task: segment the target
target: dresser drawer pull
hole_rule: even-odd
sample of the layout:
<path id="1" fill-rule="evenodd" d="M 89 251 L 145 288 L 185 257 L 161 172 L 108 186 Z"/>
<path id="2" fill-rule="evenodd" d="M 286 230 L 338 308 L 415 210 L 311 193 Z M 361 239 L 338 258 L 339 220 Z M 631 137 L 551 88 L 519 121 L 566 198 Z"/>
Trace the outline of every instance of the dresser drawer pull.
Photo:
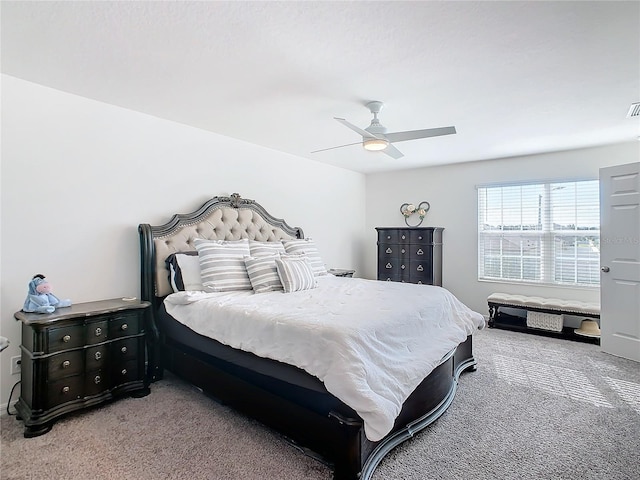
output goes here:
<path id="1" fill-rule="evenodd" d="M 401 269 L 404 270 L 406 268 L 405 265 L 401 265 Z"/>
<path id="2" fill-rule="evenodd" d="M 94 382 L 96 385 L 100 383 L 101 381 L 101 377 L 98 375 L 96 375 L 94 379 Z"/>
<path id="3" fill-rule="evenodd" d="M 406 239 L 406 236 L 403 234 L 401 237 L 403 240 Z"/>
<path id="4" fill-rule="evenodd" d="M 128 325 L 125 323 L 124 325 L 123 323 L 121 327 L 120 327 L 122 331 L 126 331 L 128 329 Z"/>
<path id="5" fill-rule="evenodd" d="M 62 362 L 62 368 L 66 368 L 65 369 L 69 367 L 70 365 L 70 361 L 66 360 Z"/>
<path id="6" fill-rule="evenodd" d="M 67 335 L 63 336 L 62 340 L 64 343 L 68 343 L 71 339 L 71 336 L 70 335 Z"/>
<path id="7" fill-rule="evenodd" d="M 391 235 L 390 237 L 388 234 L 387 239 L 391 239 Z"/>
<path id="8" fill-rule="evenodd" d="M 418 249 L 417 254 L 418 255 L 423 255 L 424 253 L 422 249 Z"/>
<path id="9" fill-rule="evenodd" d="M 66 386 L 64 386 L 61 390 L 62 393 L 65 394 L 69 392 L 70 391 L 70 387 Z"/>
<path id="10" fill-rule="evenodd" d="M 406 251 L 403 247 L 403 249 L 401 249 L 401 253 L 403 254 L 407 252 Z"/>
<path id="11" fill-rule="evenodd" d="M 122 369 L 121 373 L 122 373 L 123 376 L 127 374 L 127 369 Z"/>
<path id="12" fill-rule="evenodd" d="M 102 357 L 102 353 L 100 351 L 96 351 L 94 356 L 95 358 L 95 360 L 100 360 Z"/>
<path id="13" fill-rule="evenodd" d="M 387 248 L 386 253 L 389 254 L 393 253 L 392 249 L 391 248 Z"/>
<path id="14" fill-rule="evenodd" d="M 424 269 L 422 265 L 418 265 L 417 269 L 416 270 L 420 272 L 424 271 Z"/>
<path id="15" fill-rule="evenodd" d="M 97 327 L 95 330 L 95 336 L 100 336 L 102 334 L 102 330 L 101 327 Z"/>
<path id="16" fill-rule="evenodd" d="M 390 269 L 392 268 L 392 265 L 389 263 L 387 263 L 385 267 L 385 268 Z"/>
<path id="17" fill-rule="evenodd" d="M 124 346 L 121 348 L 121 352 L 124 354 L 128 353 L 127 352 L 127 348 L 128 347 Z"/>

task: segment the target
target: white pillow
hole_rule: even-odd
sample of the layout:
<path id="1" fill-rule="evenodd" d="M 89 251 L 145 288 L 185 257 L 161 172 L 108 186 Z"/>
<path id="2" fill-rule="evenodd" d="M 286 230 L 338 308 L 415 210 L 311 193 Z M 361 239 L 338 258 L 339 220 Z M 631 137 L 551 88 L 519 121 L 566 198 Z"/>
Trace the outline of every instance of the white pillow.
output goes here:
<path id="1" fill-rule="evenodd" d="M 313 240 L 309 239 L 296 239 L 294 240 L 283 240 L 282 243 L 287 254 L 302 254 L 307 255 L 315 276 L 328 275 L 325 265 Z"/>
<path id="2" fill-rule="evenodd" d="M 166 260 L 170 273 L 170 283 L 174 292 L 183 291 L 201 291 L 206 290 L 202 284 L 200 268 L 199 257 L 197 252 L 177 252 L 169 256 Z"/>
<path id="3" fill-rule="evenodd" d="M 208 290 L 220 292 L 243 290 L 251 290 L 252 286 L 244 263 L 244 257 L 249 255 L 249 246 L 248 239 L 233 241 L 226 241 L 195 239 L 194 243 L 198 252 L 202 284 Z"/>
<path id="4" fill-rule="evenodd" d="M 282 254 L 286 253 L 283 245 L 281 241 L 273 242 L 249 240 L 250 256 L 255 257 L 265 255 L 273 255 Z"/>
<path id="5" fill-rule="evenodd" d="M 264 255 L 256 257 L 245 257 L 244 260 L 247 272 L 249 276 L 251 284 L 255 293 L 262 293 L 272 291 L 283 291 L 283 286 L 277 273 L 276 260 L 279 255 Z"/>
<path id="6" fill-rule="evenodd" d="M 283 287 L 285 293 L 306 290 L 315 288 L 317 284 L 313 270 L 307 257 L 297 255 L 291 256 L 285 255 L 275 259 L 276 266 L 278 275 Z"/>

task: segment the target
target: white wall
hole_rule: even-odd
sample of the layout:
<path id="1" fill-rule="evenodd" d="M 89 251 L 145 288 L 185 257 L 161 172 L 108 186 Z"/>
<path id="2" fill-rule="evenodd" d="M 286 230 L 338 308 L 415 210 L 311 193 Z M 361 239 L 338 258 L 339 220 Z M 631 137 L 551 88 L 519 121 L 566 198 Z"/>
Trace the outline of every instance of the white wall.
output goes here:
<path id="1" fill-rule="evenodd" d="M 0 354 L 0 405 L 5 406 L 12 386 L 20 377 L 9 375 L 10 357 L 19 355 L 20 324 L 13 319 L 13 313 L 21 309 L 27 293 L 27 283 L 36 272 L 46 274 L 59 298 L 69 298 L 75 303 L 100 299 L 139 295 L 139 260 L 137 227 L 139 223 L 163 224 L 171 214 L 191 211 L 212 196 L 237 192 L 260 203 L 272 214 L 302 228 L 306 235 L 314 238 L 328 266 L 361 269 L 364 215 L 355 215 L 344 205 L 360 205 L 365 195 L 364 175 L 285 154 L 150 116 L 65 93 L 2 75 L 2 130 L 0 334 L 10 339 L 11 346 Z"/>
<path id="2" fill-rule="evenodd" d="M 484 161 L 387 173 L 375 173 L 367 176 L 366 197 L 366 246 L 363 276 L 367 278 L 376 278 L 377 260 L 375 226 L 406 226 L 398 208 L 404 203 L 430 202 L 431 207 L 422 226 L 445 226 L 443 236 L 443 285 L 470 307 L 483 314 L 487 314 L 487 296 L 493 292 L 559 297 L 587 301 L 599 301 L 599 289 L 582 289 L 481 282 L 477 281 L 477 198 L 476 185 L 498 182 L 536 180 L 597 179 L 600 167 L 636 162 L 640 157 L 640 141 L 616 145 L 531 156 Z"/>

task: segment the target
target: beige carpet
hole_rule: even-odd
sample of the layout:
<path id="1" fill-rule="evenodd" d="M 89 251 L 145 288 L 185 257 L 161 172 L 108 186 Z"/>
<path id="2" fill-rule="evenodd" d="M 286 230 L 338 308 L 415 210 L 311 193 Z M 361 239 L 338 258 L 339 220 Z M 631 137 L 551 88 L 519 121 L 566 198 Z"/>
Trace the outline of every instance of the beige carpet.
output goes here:
<path id="1" fill-rule="evenodd" d="M 479 370 L 462 376 L 455 402 L 441 419 L 387 456 L 375 472 L 373 480 L 550 479 L 637 480 L 640 461 L 640 364 L 601 353 L 598 346 L 493 329 L 478 332 L 474 341 Z M 142 399 L 128 398 L 59 420 L 48 434 L 31 439 L 23 439 L 21 423 L 5 414 L 1 420 L 0 478 L 4 480 L 63 479 L 131 479 L 244 480 L 259 479 L 324 480 L 332 478 L 330 468 L 304 454 L 261 425 L 224 407 L 172 376 L 152 385 L 152 394 Z"/>

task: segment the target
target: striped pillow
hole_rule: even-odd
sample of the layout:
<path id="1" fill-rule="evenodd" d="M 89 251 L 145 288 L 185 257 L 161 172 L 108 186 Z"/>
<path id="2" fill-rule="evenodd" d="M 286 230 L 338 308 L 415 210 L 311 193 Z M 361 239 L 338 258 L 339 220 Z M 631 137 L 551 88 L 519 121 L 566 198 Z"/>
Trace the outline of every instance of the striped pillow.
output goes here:
<path id="1" fill-rule="evenodd" d="M 279 255 L 264 255 L 256 257 L 245 257 L 244 260 L 247 272 L 252 286 L 255 293 L 260 293 L 272 291 L 282 291 L 283 287 L 278 275 L 276 265 L 276 260 Z"/>
<path id="2" fill-rule="evenodd" d="M 166 260 L 170 274 L 169 279 L 171 285 L 174 292 L 183 291 L 200 291 L 205 290 L 202 283 L 198 253 L 193 250 L 188 252 L 179 252 L 169 255 Z"/>
<path id="3" fill-rule="evenodd" d="M 283 240 L 282 243 L 287 254 L 305 254 L 308 258 L 315 276 L 328 275 L 325 265 L 313 240 L 309 239 L 297 239 L 295 240 Z"/>
<path id="4" fill-rule="evenodd" d="M 244 263 L 244 257 L 249 255 L 249 246 L 248 239 L 233 241 L 226 241 L 195 239 L 194 241 L 198 254 L 200 266 L 202 283 L 205 288 L 210 291 L 221 292 L 253 289 Z"/>
<path id="5" fill-rule="evenodd" d="M 281 256 L 275 260 L 278 275 L 283 287 L 285 293 L 306 290 L 315 288 L 317 284 L 313 270 L 307 257 L 298 255 L 292 256 Z"/>
<path id="6" fill-rule="evenodd" d="M 249 240 L 250 256 L 255 257 L 265 255 L 273 255 L 282 254 L 286 253 L 283 245 L 281 241 L 276 242 L 272 242 Z"/>

